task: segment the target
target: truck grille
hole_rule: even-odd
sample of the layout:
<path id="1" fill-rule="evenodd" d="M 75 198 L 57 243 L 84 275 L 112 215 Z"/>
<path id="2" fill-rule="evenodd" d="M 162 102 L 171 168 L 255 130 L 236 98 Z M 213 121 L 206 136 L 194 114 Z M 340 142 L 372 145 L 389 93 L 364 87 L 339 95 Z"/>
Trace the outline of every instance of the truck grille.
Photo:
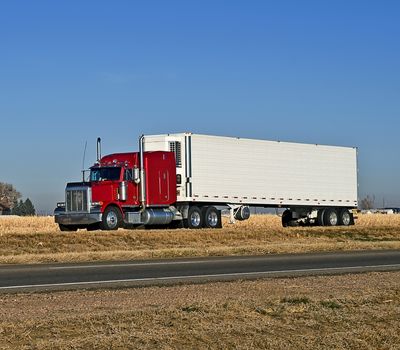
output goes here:
<path id="1" fill-rule="evenodd" d="M 67 189 L 66 192 L 66 210 L 70 212 L 83 212 L 88 211 L 88 190 L 89 189 L 86 188 L 82 189 Z"/>

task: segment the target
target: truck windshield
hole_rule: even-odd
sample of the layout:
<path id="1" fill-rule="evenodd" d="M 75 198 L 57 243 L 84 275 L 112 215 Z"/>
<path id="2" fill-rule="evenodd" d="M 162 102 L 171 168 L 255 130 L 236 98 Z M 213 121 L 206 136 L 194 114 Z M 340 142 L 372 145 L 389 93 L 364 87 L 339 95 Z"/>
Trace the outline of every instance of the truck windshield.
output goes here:
<path id="1" fill-rule="evenodd" d="M 110 180 L 115 181 L 120 179 L 120 175 L 121 169 L 120 167 L 104 167 L 100 168 L 95 168 L 91 169 L 90 178 L 91 181 L 101 181 Z"/>

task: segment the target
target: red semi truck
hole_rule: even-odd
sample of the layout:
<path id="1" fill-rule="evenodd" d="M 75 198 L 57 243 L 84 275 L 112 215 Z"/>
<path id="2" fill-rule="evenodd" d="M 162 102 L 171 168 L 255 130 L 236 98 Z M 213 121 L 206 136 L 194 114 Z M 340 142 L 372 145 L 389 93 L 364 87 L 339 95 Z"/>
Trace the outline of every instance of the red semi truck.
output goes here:
<path id="1" fill-rule="evenodd" d="M 79 228 L 113 230 L 123 227 L 138 227 L 159 225 L 192 228 L 222 228 L 221 213 L 223 209 L 230 209 L 231 221 L 248 219 L 250 215 L 249 206 L 272 208 L 287 208 L 282 215 L 282 226 L 317 224 L 322 226 L 349 225 L 354 224 L 352 209 L 357 208 L 357 152 L 356 148 L 213 136 L 182 133 L 139 137 L 139 152 L 110 154 L 101 158 L 99 139 L 97 162 L 91 167 L 89 180 L 67 184 L 65 192 L 65 202 L 58 203 L 55 212 L 55 220 L 62 231 L 73 231 Z"/>

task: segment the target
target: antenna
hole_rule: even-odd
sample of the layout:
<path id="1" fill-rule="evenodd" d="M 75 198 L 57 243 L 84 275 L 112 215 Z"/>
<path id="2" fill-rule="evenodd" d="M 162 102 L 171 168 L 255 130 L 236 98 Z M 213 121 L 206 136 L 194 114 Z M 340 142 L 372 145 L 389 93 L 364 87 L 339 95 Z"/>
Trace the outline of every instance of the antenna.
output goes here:
<path id="1" fill-rule="evenodd" d="M 85 159 L 87 147 L 87 141 L 86 139 L 85 143 L 83 155 L 82 166 L 82 182 L 85 182 Z"/>

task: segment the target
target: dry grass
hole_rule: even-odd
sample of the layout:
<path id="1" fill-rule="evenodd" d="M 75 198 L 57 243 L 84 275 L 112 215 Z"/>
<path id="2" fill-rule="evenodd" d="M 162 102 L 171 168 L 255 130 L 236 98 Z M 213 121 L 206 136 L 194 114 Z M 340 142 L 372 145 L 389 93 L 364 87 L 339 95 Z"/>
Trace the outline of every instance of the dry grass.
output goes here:
<path id="1" fill-rule="evenodd" d="M 341 250 L 372 249 L 400 249 L 400 215 L 360 215 L 356 226 L 325 228 L 316 227 L 300 228 L 282 228 L 279 217 L 271 215 L 263 215 L 253 216 L 250 220 L 232 225 L 226 223 L 222 230 L 189 230 L 185 229 L 169 230 L 122 230 L 108 232 L 100 231 L 89 232 L 85 230 L 69 233 L 61 233 L 51 217 L 13 218 L 4 217 L 0 219 L 0 263 L 29 263 L 63 261 L 113 260 L 146 258 L 157 258 L 193 256 L 234 255 L 302 252 Z"/>
<path id="2" fill-rule="evenodd" d="M 53 233 L 58 231 L 58 225 L 54 221 L 54 217 L 46 216 L 48 217 L 30 217 L 8 216 L 0 216 L 0 234 L 15 234 L 28 233 L 26 234 L 35 233 Z"/>
<path id="3" fill-rule="evenodd" d="M 58 232 L 58 225 L 54 223 L 54 217 L 49 216 L 45 217 L 29 217 L 7 216 L 0 216 L 0 234 L 15 233 L 53 233 Z M 356 224 L 356 226 L 361 228 L 370 227 L 379 228 L 383 227 L 388 228 L 400 228 L 400 215 L 372 214 L 359 214 Z M 286 231 L 287 229 L 282 228 L 281 225 L 280 217 L 273 215 L 253 215 L 250 220 L 242 222 L 238 221 L 235 225 L 237 227 L 244 230 L 271 229 L 281 231 Z M 230 226 L 226 219 L 224 220 L 224 227 Z M 317 228 L 320 230 L 325 230 L 330 228 Z"/>
<path id="4" fill-rule="evenodd" d="M 0 348 L 5 350 L 12 349 L 275 349 L 397 349 L 400 342 L 400 272 L 351 275 L 292 278 L 166 287 L 155 287 L 121 290 L 3 295 L 0 299 Z"/>

